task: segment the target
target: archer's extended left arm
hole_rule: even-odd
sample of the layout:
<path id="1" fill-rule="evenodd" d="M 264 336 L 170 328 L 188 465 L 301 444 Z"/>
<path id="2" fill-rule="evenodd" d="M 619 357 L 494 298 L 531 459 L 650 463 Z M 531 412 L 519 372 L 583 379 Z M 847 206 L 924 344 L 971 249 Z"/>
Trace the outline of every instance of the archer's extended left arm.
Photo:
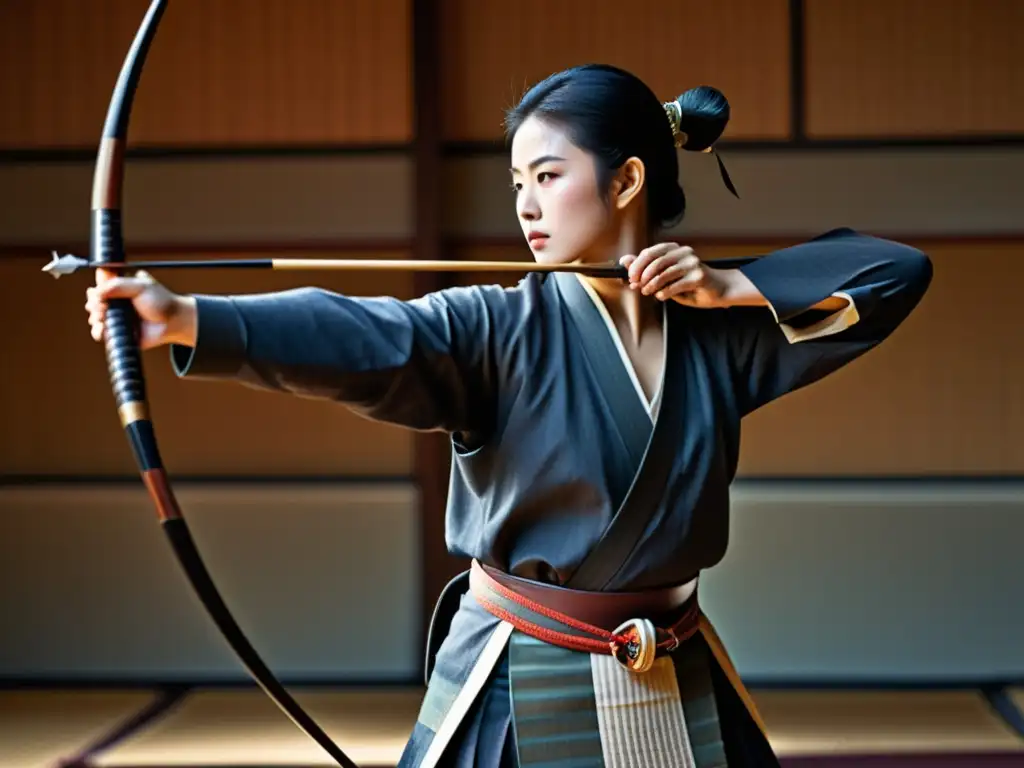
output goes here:
<path id="1" fill-rule="evenodd" d="M 389 297 L 349 297 L 315 287 L 247 296 L 195 295 L 198 323 L 195 348 L 172 344 L 171 357 L 176 372 L 181 378 L 231 380 L 254 387 L 340 402 L 370 418 L 422 430 L 478 432 L 488 429 L 497 389 L 494 351 L 512 295 L 497 287 L 447 289 L 408 302 Z"/>

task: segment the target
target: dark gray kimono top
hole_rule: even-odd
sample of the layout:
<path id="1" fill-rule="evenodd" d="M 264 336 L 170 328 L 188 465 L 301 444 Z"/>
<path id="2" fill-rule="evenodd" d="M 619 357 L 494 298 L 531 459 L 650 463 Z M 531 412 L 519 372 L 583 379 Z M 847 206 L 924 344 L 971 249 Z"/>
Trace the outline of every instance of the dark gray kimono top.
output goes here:
<path id="1" fill-rule="evenodd" d="M 198 336 L 195 348 L 172 347 L 171 356 L 177 375 L 191 379 L 218 379 L 338 402 L 369 418 L 420 430 L 443 430 L 452 435 L 453 459 L 446 523 L 449 550 L 528 578 L 563 584 L 599 539 L 625 496 L 643 491 L 645 523 L 628 555 L 611 576 L 589 588 L 632 589 L 685 582 L 721 560 L 726 550 L 729 526 L 729 487 L 738 463 L 741 418 L 766 403 L 826 376 L 883 341 L 909 315 L 931 282 L 930 259 L 912 247 L 841 229 L 799 245 L 736 263 L 770 303 L 770 308 L 695 309 L 670 301 L 665 304 L 665 366 L 656 410 L 648 411 L 634 390 L 634 401 L 607 393 L 607 376 L 582 352 L 582 334 L 614 334 L 596 303 L 590 302 L 591 323 L 569 313 L 567 298 L 586 289 L 574 274 L 530 275 L 513 288 L 482 286 L 451 288 L 406 302 L 388 297 L 349 297 L 313 288 L 260 295 L 198 298 Z M 472 659 L 497 621 L 463 604 L 468 615 L 457 619 L 439 657 Z M 632 408 L 630 417 L 642 419 L 651 440 L 643 456 L 630 451 L 611 408 Z M 849 307 L 833 314 L 807 310 L 834 294 L 849 299 Z M 629 366 L 620 355 L 601 365 Z"/>

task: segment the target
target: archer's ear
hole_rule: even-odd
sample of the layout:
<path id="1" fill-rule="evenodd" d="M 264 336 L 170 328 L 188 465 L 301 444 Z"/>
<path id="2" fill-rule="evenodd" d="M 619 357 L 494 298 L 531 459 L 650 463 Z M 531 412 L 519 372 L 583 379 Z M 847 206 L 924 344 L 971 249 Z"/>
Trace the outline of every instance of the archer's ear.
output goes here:
<path id="1" fill-rule="evenodd" d="M 642 161 L 636 157 L 630 157 L 618 170 L 612 184 L 612 193 L 616 207 L 620 210 L 625 209 L 640 193 L 643 188 L 645 177 L 645 167 Z"/>

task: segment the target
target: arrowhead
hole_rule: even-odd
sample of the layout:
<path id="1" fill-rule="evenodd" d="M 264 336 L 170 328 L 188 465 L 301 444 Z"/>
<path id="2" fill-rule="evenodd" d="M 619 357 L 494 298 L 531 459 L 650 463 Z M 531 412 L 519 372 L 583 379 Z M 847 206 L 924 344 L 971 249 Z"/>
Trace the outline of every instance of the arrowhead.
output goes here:
<path id="1" fill-rule="evenodd" d="M 52 252 L 53 260 L 43 267 L 42 271 L 52 274 L 55 279 L 59 279 L 63 275 L 70 274 L 80 268 L 88 266 L 88 260 L 68 254 L 60 258 L 55 251 Z"/>

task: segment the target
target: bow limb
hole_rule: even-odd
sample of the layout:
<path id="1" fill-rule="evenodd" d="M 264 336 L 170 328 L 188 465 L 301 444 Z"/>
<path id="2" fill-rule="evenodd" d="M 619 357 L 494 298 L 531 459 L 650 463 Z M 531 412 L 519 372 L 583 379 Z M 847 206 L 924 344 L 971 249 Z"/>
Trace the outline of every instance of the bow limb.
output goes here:
<path id="1" fill-rule="evenodd" d="M 281 685 L 244 635 L 218 591 L 196 547 L 164 469 L 148 407 L 141 353 L 136 331 L 137 318 L 130 300 L 111 300 L 108 305 L 105 321 L 105 345 L 107 362 L 118 413 L 145 486 L 155 506 L 158 518 L 178 559 L 196 593 L 234 652 L 265 693 L 291 718 L 296 725 L 320 745 L 338 764 L 347 768 L 359 767 L 341 751 Z M 125 262 L 121 210 L 121 198 L 127 132 L 133 98 L 148 51 L 168 0 L 152 0 L 124 62 L 109 106 L 94 171 L 90 241 L 91 260 L 98 264 Z M 102 280 L 106 275 L 101 267 L 97 273 Z"/>

